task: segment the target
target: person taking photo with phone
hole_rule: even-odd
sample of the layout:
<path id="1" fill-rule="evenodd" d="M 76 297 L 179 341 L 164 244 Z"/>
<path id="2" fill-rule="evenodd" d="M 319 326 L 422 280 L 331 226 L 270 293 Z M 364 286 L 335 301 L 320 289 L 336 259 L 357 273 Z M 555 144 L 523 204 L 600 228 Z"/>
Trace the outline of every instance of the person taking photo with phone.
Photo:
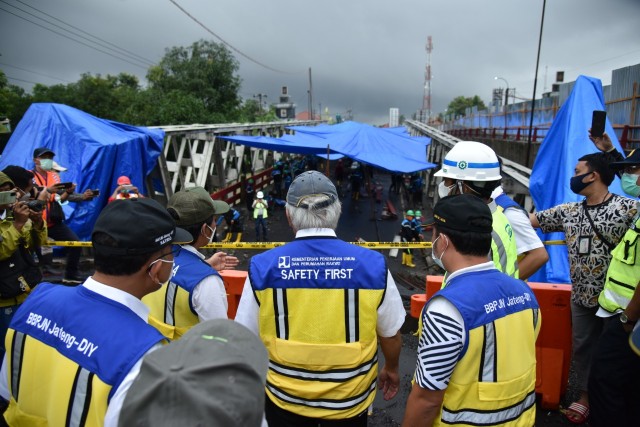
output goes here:
<path id="1" fill-rule="evenodd" d="M 133 185 L 129 177 L 122 174 L 117 180 L 117 186 L 114 191 L 109 198 L 108 201 L 110 203 L 115 200 L 122 200 L 139 198 L 144 197 L 139 191 L 137 187 Z"/>
<path id="2" fill-rule="evenodd" d="M 43 146 L 34 150 L 33 157 L 35 167 L 34 172 L 34 184 L 40 188 L 39 199 L 47 201 L 42 215 L 47 224 L 49 236 L 56 241 L 78 241 L 79 239 L 75 232 L 64 223 L 65 215 L 61 204 L 69 201 L 69 197 L 73 195 L 76 187 L 74 183 L 62 183 L 58 174 L 53 171 L 53 160 L 55 153 L 50 149 Z M 84 278 L 79 275 L 78 269 L 81 252 L 81 247 L 70 247 L 66 249 L 67 255 L 66 266 L 62 283 L 75 285 L 83 282 Z M 52 270 L 53 253 L 41 256 L 40 261 L 44 269 Z"/>
<path id="3" fill-rule="evenodd" d="M 0 358 L 5 354 L 5 343 L 4 339 L 9 324 L 16 310 L 26 298 L 31 289 L 37 285 L 41 278 L 39 271 L 33 260 L 33 249 L 47 240 L 47 229 L 40 212 L 29 208 L 28 202 L 16 200 L 19 192 L 14 183 L 5 173 L 0 172 L 0 339 Z"/>

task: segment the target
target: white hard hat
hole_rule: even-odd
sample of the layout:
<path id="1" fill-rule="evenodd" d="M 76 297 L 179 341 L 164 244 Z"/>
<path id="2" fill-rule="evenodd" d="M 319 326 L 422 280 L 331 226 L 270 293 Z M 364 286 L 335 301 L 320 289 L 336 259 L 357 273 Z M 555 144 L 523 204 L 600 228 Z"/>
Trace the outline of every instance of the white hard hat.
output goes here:
<path id="1" fill-rule="evenodd" d="M 260 199 L 264 198 L 264 193 L 262 191 L 258 191 L 257 194 L 257 198 Z"/>
<path id="2" fill-rule="evenodd" d="M 354 161 L 351 166 L 351 169 L 357 169 L 359 166 L 359 162 L 355 161 Z"/>
<path id="3" fill-rule="evenodd" d="M 496 181 L 501 179 L 499 162 L 496 154 L 489 146 L 475 141 L 460 141 L 447 153 L 443 161 L 442 168 L 433 176 L 448 178 L 463 181 Z"/>

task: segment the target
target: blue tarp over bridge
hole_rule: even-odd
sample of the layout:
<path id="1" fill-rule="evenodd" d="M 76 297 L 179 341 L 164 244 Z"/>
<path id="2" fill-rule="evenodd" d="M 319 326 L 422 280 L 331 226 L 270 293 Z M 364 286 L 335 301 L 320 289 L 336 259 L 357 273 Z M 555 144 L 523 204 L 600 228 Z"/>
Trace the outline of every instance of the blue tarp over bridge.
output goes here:
<path id="1" fill-rule="evenodd" d="M 69 203 L 64 206 L 68 225 L 75 230 L 81 240 L 89 240 L 93 226 L 101 210 L 106 204 L 109 196 L 117 186 L 116 181 L 119 176 L 126 175 L 130 177 L 133 185 L 143 189 L 145 177 L 151 172 L 163 147 L 164 131 L 128 125 L 98 118 L 74 108 L 60 104 L 34 103 L 28 110 L 16 128 L 0 158 L 0 170 L 9 165 L 17 165 L 30 170 L 34 169 L 33 156 L 34 149 L 40 147 L 50 148 L 54 153 L 56 162 L 69 169 L 61 173 L 61 180 L 75 182 L 77 186 L 76 192 L 82 192 L 88 189 L 100 189 L 100 196 L 92 201 L 80 203 Z"/>
<path id="2" fill-rule="evenodd" d="M 285 135 L 279 138 L 260 136 L 221 136 L 226 139 L 239 144 L 276 151 L 301 154 L 307 154 L 326 155 L 328 151 L 333 159 L 340 155 L 349 157 L 362 163 L 394 172 L 409 173 L 432 168 L 437 165 L 426 161 L 426 148 L 431 142 L 430 138 L 424 137 L 413 137 L 409 135 L 404 127 L 387 129 L 354 122 L 347 122 L 337 125 L 325 125 L 306 127 L 293 126 L 288 128 L 297 132 L 295 135 Z"/>

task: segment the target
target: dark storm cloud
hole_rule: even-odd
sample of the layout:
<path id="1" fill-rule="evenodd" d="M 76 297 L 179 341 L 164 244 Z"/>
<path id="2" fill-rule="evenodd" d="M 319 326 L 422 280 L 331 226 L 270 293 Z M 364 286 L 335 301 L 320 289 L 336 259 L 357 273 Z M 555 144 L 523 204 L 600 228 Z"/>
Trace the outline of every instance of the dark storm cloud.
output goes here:
<path id="1" fill-rule="evenodd" d="M 425 43 L 428 35 L 433 36 L 432 69 L 432 111 L 441 113 L 453 97 L 478 95 L 487 103 L 492 89 L 504 84 L 493 80 L 496 75 L 504 77 L 521 97 L 530 97 L 532 93 L 542 2 L 531 0 L 457 0 L 441 1 L 411 0 L 394 2 L 369 0 L 311 2 L 289 0 L 216 2 L 207 0 L 177 0 L 179 4 L 219 35 L 253 59 L 289 73 L 274 73 L 238 55 L 243 98 L 264 92 L 268 102 L 276 102 L 281 86 L 288 86 L 298 111 L 307 110 L 308 68 L 313 68 L 314 109 L 328 107 L 331 114 L 343 113 L 350 108 L 357 120 L 379 124 L 386 122 L 389 107 L 398 107 L 407 118 L 422 104 L 426 60 Z M 567 82 L 584 73 L 599 78 L 608 85 L 612 69 L 640 62 L 640 42 L 637 18 L 640 14 L 640 1 L 565 0 L 547 2 L 538 86 L 538 95 L 552 83 L 557 70 L 565 70 Z M 159 60 L 167 47 L 188 45 L 199 39 L 214 39 L 167 0 L 118 0 L 107 2 L 92 0 L 51 0 L 43 3 L 32 0 L 0 0 L 0 8 L 22 15 L 12 5 L 37 14 L 29 5 L 153 61 Z M 63 82 L 6 66 L 10 65 L 75 82 L 83 72 L 106 74 L 132 73 L 144 80 L 146 69 L 92 50 L 0 10 L 0 63 L 7 76 L 51 85 Z M 11 81 L 29 88 L 33 85 Z"/>

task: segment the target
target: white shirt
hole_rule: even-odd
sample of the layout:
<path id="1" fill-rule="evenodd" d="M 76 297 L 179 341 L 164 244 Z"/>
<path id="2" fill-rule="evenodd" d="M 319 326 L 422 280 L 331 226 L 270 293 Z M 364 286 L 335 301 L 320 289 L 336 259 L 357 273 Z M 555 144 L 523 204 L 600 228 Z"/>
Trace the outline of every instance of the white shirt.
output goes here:
<path id="1" fill-rule="evenodd" d="M 132 311 L 144 321 L 148 323 L 149 310 L 139 299 L 128 293 L 96 281 L 90 276 L 82 286 L 104 297 L 112 300 L 124 305 Z M 115 391 L 111 399 L 105 416 L 104 427 L 117 427 L 119 416 L 125 396 L 131 385 L 139 373 L 143 357 L 162 346 L 158 343 L 152 347 L 136 362 Z M 0 371 L 0 395 L 6 400 L 10 400 L 10 396 L 8 388 L 8 378 L 6 370 L 7 362 L 6 353 Z"/>
<path id="2" fill-rule="evenodd" d="M 406 314 L 399 292 L 391 274 L 387 271 L 387 288 L 382 302 L 377 310 L 378 318 L 378 322 L 376 328 L 377 334 L 382 337 L 392 337 L 397 333 L 404 322 Z M 249 276 L 248 276 L 243 287 L 243 291 L 236 315 L 235 320 L 254 332 L 257 335 L 259 335 L 259 327 L 258 323 L 259 307 L 254 297 Z M 296 238 L 319 236 L 327 236 L 336 237 L 335 231 L 331 229 L 323 229 L 307 229 L 301 230 L 296 233 Z"/>
<path id="3" fill-rule="evenodd" d="M 192 303 L 200 322 L 215 319 L 227 319 L 228 304 L 226 291 L 223 280 L 218 275 L 211 275 L 201 280 L 195 287 L 192 294 Z M 183 245 L 182 249 L 186 250 L 196 255 L 204 261 L 205 257 L 196 248 L 190 245 Z"/>
<path id="4" fill-rule="evenodd" d="M 503 211 L 512 227 L 515 236 L 517 251 L 518 255 L 519 255 L 544 246 L 541 240 L 532 226 L 529 218 L 523 210 L 515 208 L 510 208 Z M 504 193 L 502 187 L 497 187 L 491 195 L 494 199 Z"/>

